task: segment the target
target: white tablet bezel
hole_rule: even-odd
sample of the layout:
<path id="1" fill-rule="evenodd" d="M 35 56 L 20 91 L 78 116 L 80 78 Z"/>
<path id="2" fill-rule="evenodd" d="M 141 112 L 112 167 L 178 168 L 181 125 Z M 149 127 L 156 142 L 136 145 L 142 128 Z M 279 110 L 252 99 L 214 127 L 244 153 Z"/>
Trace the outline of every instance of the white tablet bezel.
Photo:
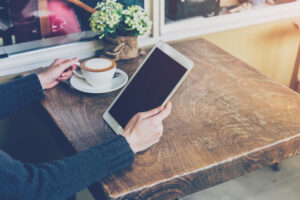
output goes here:
<path id="1" fill-rule="evenodd" d="M 183 82 L 189 73 L 192 69 L 194 64 L 192 60 L 189 59 L 185 56 L 172 47 L 165 43 L 161 41 L 159 41 L 153 48 L 145 59 L 137 69 L 132 76 L 125 87 L 124 87 L 106 111 L 103 116 L 104 119 L 113 130 L 118 134 L 122 134 L 123 130 L 123 129 L 115 119 L 110 115 L 109 111 L 114 104 L 118 99 L 119 97 L 131 82 L 134 77 L 148 59 L 152 53 L 156 48 L 160 49 L 162 51 L 174 60 L 180 64 L 188 70 L 185 73 L 168 96 L 164 101 L 162 105 L 165 105 L 170 99 Z"/>

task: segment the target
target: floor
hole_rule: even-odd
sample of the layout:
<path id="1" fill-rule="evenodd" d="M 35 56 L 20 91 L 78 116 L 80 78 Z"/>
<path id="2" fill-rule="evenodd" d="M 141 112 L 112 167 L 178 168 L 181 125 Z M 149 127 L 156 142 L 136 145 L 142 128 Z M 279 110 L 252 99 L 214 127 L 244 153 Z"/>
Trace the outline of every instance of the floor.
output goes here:
<path id="1" fill-rule="evenodd" d="M 219 185 L 190 195 L 180 199 L 183 200 L 284 200 L 296 200 L 300 199 L 300 155 L 299 155 L 282 162 L 282 169 L 278 172 L 274 171 L 267 167 Z M 77 200 L 94 200 L 88 190 L 84 190 L 77 195 Z"/>
<path id="2" fill-rule="evenodd" d="M 181 199 L 184 200 L 270 200 L 295 200 L 300 199 L 300 155 L 299 155 L 282 162 L 282 169 L 278 172 L 274 171 L 269 168 L 264 168 L 243 176 L 222 184 L 206 190 L 193 194 Z"/>

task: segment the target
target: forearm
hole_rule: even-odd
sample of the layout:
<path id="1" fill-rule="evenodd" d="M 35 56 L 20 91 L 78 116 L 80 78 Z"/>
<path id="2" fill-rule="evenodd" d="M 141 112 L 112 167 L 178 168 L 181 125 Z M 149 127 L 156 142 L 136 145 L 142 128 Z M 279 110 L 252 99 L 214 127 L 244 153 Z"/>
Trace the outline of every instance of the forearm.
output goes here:
<path id="1" fill-rule="evenodd" d="M 5 161 L 12 165 L 4 172 L 10 176 L 6 181 L 2 173 L 1 178 L 7 185 L 13 184 L 15 188 L 9 194 L 9 189 L 4 190 L 0 188 L 0 196 L 7 195 L 7 199 L 64 199 L 78 192 L 93 183 L 115 172 L 125 168 L 131 165 L 134 159 L 134 155 L 124 137 L 120 136 L 116 136 L 111 140 L 88 150 L 77 154 L 60 161 L 56 161 L 48 163 L 34 164 L 23 164 L 17 161 L 9 160 Z"/>
<path id="2" fill-rule="evenodd" d="M 35 101 L 37 101 L 41 100 L 44 96 L 42 87 L 38 78 L 37 75 L 33 74 L 28 76 L 14 80 L 4 84 L 0 85 L 0 119 L 1 119 L 16 111 L 20 108 Z"/>

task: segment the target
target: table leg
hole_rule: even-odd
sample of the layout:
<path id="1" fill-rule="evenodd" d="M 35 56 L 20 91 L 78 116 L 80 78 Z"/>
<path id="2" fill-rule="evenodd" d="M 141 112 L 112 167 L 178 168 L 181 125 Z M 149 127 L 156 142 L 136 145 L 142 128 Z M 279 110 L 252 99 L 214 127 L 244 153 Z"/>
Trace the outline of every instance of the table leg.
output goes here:
<path id="1" fill-rule="evenodd" d="M 300 67 L 300 44 L 299 46 L 296 58 L 294 65 L 294 66 L 291 79 L 289 86 L 292 89 L 298 92 L 299 92 L 298 85 L 299 82 L 298 75 Z"/>
<path id="2" fill-rule="evenodd" d="M 100 183 L 101 182 L 96 182 L 98 183 L 95 183 L 88 187 L 88 188 L 92 195 L 95 199 L 96 200 L 104 200 L 108 199 L 107 196 L 106 196 L 102 186 Z"/>
<path id="3" fill-rule="evenodd" d="M 280 162 L 277 162 L 270 167 L 275 171 L 279 171 L 281 167 L 281 166 Z"/>

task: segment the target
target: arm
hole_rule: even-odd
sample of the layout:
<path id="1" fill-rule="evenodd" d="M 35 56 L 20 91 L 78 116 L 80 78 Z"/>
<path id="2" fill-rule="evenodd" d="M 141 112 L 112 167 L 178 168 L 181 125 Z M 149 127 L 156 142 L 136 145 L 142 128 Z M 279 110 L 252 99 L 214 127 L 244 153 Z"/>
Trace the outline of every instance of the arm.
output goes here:
<path id="1" fill-rule="evenodd" d="M 62 160 L 47 163 L 33 164 L 22 163 L 13 159 L 3 152 L 0 152 L 0 186 L 0 193 L 1 199 L 37 199 L 41 200 L 45 199 L 49 200 L 54 199 L 65 199 L 82 190 L 91 184 L 113 173 L 130 166 L 133 162 L 134 158 L 134 154 L 124 137 L 120 136 L 116 136 L 102 144 L 94 147 L 88 150 Z"/>
<path id="2" fill-rule="evenodd" d="M 107 176 L 132 165 L 134 158 L 134 153 L 143 151 L 159 141 L 163 131 L 162 120 L 166 118 L 171 112 L 171 102 L 165 106 L 161 106 L 149 111 L 136 114 L 129 122 L 125 128 L 123 136 L 116 136 L 109 140 L 88 150 L 62 160 L 46 163 L 34 164 L 24 163 L 14 160 L 5 153 L 0 151 L 0 196 L 6 199 L 12 199 L 16 200 L 23 199 L 31 199 L 48 200 L 65 199 L 82 190 L 91 184 L 102 179 Z"/>
<path id="3" fill-rule="evenodd" d="M 16 111 L 20 108 L 35 101 L 37 101 L 41 100 L 44 96 L 43 90 L 37 75 L 34 74 L 0 85 L 0 119 L 1 119 Z"/>
<path id="4" fill-rule="evenodd" d="M 149 111 L 136 114 L 128 123 L 123 132 L 123 136 L 116 136 L 102 144 L 96 146 L 88 150 L 62 160 L 46 163 L 34 164 L 24 163 L 14 160 L 4 153 L 0 151 L 0 197 L 7 199 L 58 199 L 67 198 L 91 184 L 111 174 L 127 167 L 131 165 L 134 159 L 134 153 L 142 151 L 150 147 L 159 141 L 163 131 L 162 121 L 171 113 L 171 102 L 165 106 L 161 106 Z M 72 76 L 72 72 L 76 67 L 74 65 L 79 59 L 75 58 L 71 60 L 58 59 L 47 69 L 38 76 L 42 89 L 49 89 L 55 86 L 61 81 L 65 81 Z M 37 75 L 32 75 L 36 81 Z"/>
<path id="5" fill-rule="evenodd" d="M 63 59 L 56 59 L 48 69 L 38 75 L 34 74 L 18 79 L 9 82 L 4 84 L 0 85 L 0 119 L 1 119 L 16 111 L 22 107 L 31 103 L 37 101 L 41 100 L 44 96 L 43 89 L 49 89 L 57 85 L 61 81 L 65 81 L 72 76 L 72 72 L 76 67 L 74 64 L 78 62 L 78 58 L 75 58 L 71 60 Z"/>

